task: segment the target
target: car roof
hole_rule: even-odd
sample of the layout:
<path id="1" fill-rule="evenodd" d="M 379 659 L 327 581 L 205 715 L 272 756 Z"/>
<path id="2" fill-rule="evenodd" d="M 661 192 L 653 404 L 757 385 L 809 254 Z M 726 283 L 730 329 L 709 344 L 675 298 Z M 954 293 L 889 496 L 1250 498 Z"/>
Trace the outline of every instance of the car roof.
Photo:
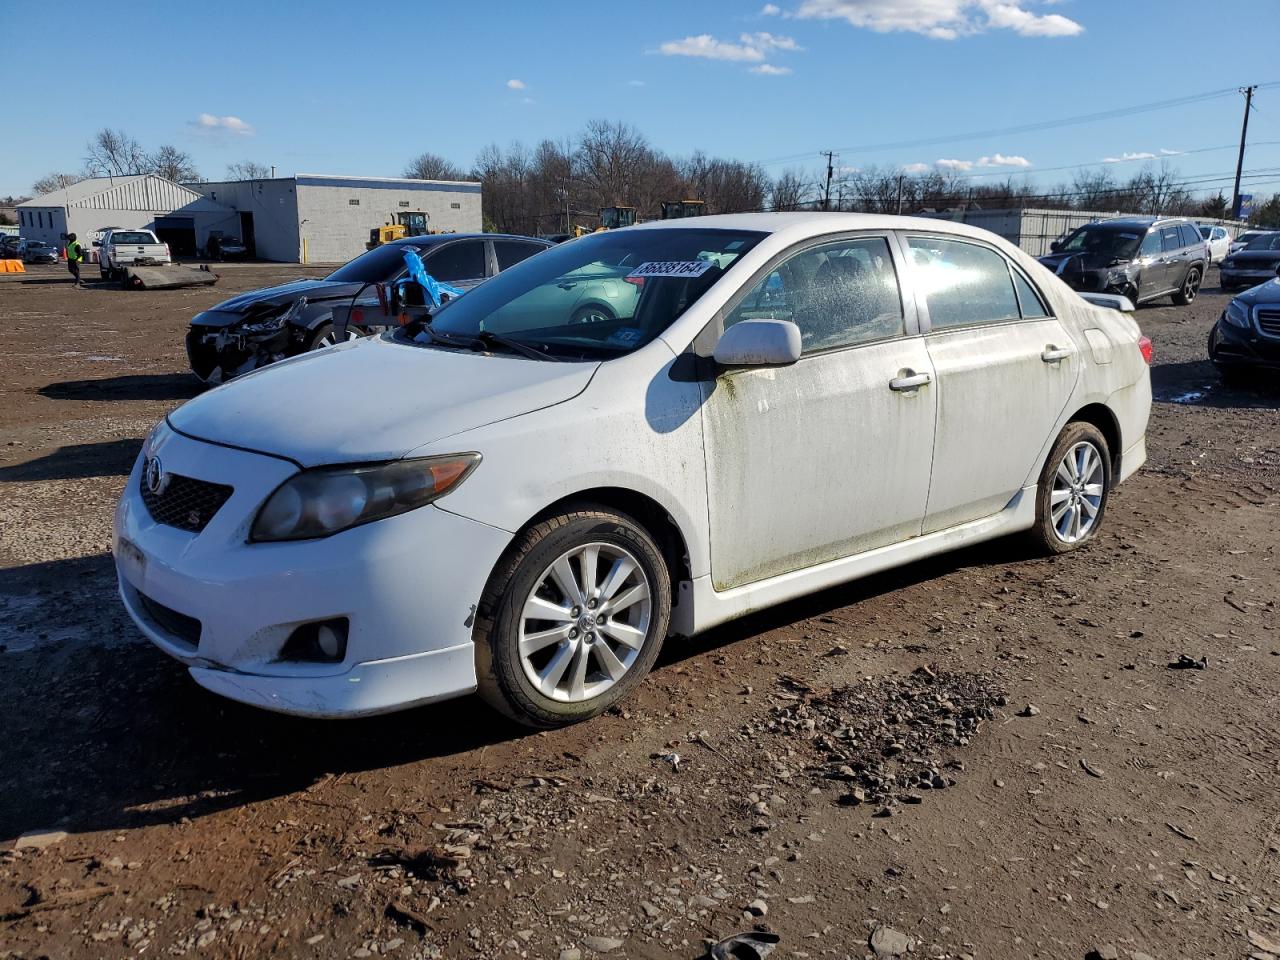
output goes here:
<path id="1" fill-rule="evenodd" d="M 401 238 L 390 242 L 395 245 L 431 246 L 455 240 L 466 239 L 512 240 L 550 244 L 540 238 L 516 235 L 489 233 L 445 233 Z"/>
<path id="2" fill-rule="evenodd" d="M 971 225 L 940 219 L 880 214 L 809 211 L 805 212 L 750 213 L 710 215 L 668 220 L 656 220 L 621 229 L 630 230 L 670 229 L 691 230 L 729 230 L 784 234 L 797 240 L 807 237 L 847 231 L 874 230 L 902 230 L 960 235 L 990 242 L 994 236 L 990 231 Z"/>
<path id="3" fill-rule="evenodd" d="M 1168 223 L 1191 223 L 1196 226 L 1188 217 L 1135 216 L 1112 218 L 1094 222 L 1084 226 L 1105 226 L 1134 229 L 1148 229 L 1153 226 Z"/>

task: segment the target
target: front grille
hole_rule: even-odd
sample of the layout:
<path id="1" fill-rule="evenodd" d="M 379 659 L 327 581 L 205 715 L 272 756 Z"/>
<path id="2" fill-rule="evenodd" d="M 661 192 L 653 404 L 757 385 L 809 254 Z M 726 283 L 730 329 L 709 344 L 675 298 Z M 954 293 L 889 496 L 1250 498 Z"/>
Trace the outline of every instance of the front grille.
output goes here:
<path id="1" fill-rule="evenodd" d="M 199 620 L 188 616 L 159 603 L 144 594 L 140 593 L 138 595 L 147 614 L 159 627 L 193 650 L 198 647 L 201 631 L 201 624 Z"/>
<path id="2" fill-rule="evenodd" d="M 1280 308 L 1270 307 L 1266 308 L 1259 308 L 1256 315 L 1259 328 L 1262 334 L 1266 336 L 1280 338 Z"/>
<path id="3" fill-rule="evenodd" d="M 159 494 L 153 493 L 148 487 L 145 470 L 140 480 L 140 493 L 148 512 L 157 522 L 195 533 L 202 531 L 216 513 L 233 493 L 233 487 L 177 475 L 169 475 L 167 483 Z"/>

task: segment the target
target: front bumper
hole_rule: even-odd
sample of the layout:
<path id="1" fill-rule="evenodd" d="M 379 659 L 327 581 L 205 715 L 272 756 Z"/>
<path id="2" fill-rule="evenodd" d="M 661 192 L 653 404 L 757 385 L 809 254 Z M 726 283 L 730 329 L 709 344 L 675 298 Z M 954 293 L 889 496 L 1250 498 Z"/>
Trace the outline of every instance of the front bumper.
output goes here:
<path id="1" fill-rule="evenodd" d="M 152 450 L 169 473 L 232 486 L 235 491 L 199 534 L 154 522 L 140 495 L 141 457 L 134 468 L 116 512 L 113 548 L 123 604 L 143 633 L 167 654 L 186 664 L 197 683 L 223 696 L 276 711 L 315 717 L 350 717 L 400 709 L 471 692 L 476 685 L 471 628 L 485 582 L 511 534 L 430 506 L 314 541 L 247 544 L 248 527 L 263 500 L 298 468 L 288 461 L 199 442 L 167 430 Z M 346 617 L 349 627 L 345 659 L 339 663 L 281 661 L 278 656 L 293 630 L 304 623 Z"/>
<path id="2" fill-rule="evenodd" d="M 1061 279 L 1074 290 L 1081 292 L 1111 293 L 1124 295 L 1136 285 L 1128 274 L 1117 273 L 1114 269 L 1103 269 L 1101 270 L 1067 271 L 1060 275 Z"/>
<path id="3" fill-rule="evenodd" d="M 1246 330 L 1227 323 L 1220 318 L 1210 333 L 1208 348 L 1210 360 L 1221 366 L 1246 366 L 1280 370 L 1280 339 L 1262 336 L 1254 329 Z"/>

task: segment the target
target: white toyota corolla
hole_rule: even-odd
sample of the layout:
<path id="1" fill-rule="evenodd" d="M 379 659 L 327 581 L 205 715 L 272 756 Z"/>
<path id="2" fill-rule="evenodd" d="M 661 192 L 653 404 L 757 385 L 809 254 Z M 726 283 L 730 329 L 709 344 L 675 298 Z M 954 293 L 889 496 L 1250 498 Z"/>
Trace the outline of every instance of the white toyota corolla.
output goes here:
<path id="1" fill-rule="evenodd" d="M 1074 550 L 1098 534 L 1111 489 L 1143 464 L 1150 402 L 1150 344 L 1127 315 L 1087 303 L 1034 260 L 990 233 L 948 222 L 866 215 L 794 213 L 702 217 L 595 234 L 540 253 L 442 308 L 431 323 L 293 358 L 206 393 L 175 411 L 149 435 L 116 512 L 114 551 L 123 601 L 143 632 L 211 691 L 272 710 L 327 718 L 374 714 L 479 691 L 491 704 L 529 725 L 553 726 L 598 714 L 643 679 L 667 636 L 686 636 L 741 614 L 939 552 L 1022 530 L 1049 552 Z"/>

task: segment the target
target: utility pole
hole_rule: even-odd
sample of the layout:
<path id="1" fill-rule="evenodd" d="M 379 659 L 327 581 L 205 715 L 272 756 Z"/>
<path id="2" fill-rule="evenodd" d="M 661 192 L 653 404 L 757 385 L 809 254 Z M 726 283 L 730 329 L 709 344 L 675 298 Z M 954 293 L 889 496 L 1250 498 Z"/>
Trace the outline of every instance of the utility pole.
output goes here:
<path id="1" fill-rule="evenodd" d="M 829 209 L 830 193 L 831 184 L 833 176 L 833 163 L 835 154 L 831 151 L 827 151 L 823 155 L 827 157 L 826 177 L 822 209 L 825 211 Z"/>
<path id="2" fill-rule="evenodd" d="M 1231 219 L 1238 219 L 1241 205 L 1240 186 L 1246 143 L 1247 130 L 1252 97 L 1256 89 L 1256 84 L 1240 89 L 1246 98 L 1240 145 L 1234 183 Z"/>
<path id="3" fill-rule="evenodd" d="M 903 201 L 904 175 L 900 173 L 897 178 L 897 191 L 896 212 L 898 216 L 902 214 Z"/>

